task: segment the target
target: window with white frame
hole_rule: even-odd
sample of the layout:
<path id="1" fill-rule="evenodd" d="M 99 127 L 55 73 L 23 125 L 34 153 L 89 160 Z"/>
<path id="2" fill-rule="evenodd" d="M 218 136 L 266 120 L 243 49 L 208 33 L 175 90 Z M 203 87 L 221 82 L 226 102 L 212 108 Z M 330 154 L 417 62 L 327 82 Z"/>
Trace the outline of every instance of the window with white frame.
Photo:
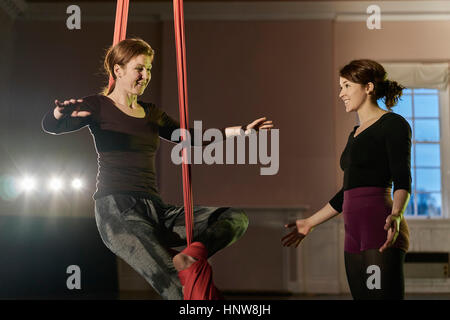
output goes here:
<path id="1" fill-rule="evenodd" d="M 450 172 L 450 121 L 448 80 L 449 82 L 449 63 L 383 63 L 390 80 L 394 80 L 406 87 L 398 103 L 391 111 L 402 115 L 409 123 L 412 130 L 411 166 L 412 185 L 411 197 L 404 216 L 409 219 L 418 218 L 450 218 L 449 212 Z M 381 102 L 380 107 L 386 107 Z"/>
<path id="2" fill-rule="evenodd" d="M 439 91 L 436 89 L 407 89 L 396 107 L 394 107 L 393 111 L 403 116 L 409 123 L 412 129 L 411 167 L 412 183 L 411 198 L 405 213 L 406 216 L 418 216 L 440 217 L 442 214 L 441 161 L 440 152 L 441 148 L 440 125 L 439 98 Z"/>

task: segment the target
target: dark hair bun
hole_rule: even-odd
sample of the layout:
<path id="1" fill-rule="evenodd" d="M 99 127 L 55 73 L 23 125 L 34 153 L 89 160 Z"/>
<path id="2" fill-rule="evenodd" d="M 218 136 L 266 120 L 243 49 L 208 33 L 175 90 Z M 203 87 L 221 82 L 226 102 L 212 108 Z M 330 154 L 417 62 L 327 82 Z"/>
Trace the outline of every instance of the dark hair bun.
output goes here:
<path id="1" fill-rule="evenodd" d="M 403 86 L 399 85 L 396 81 L 386 80 L 381 83 L 381 84 L 376 92 L 377 99 L 385 97 L 384 98 L 384 102 L 387 108 L 390 109 L 395 106 L 398 102 L 399 98 L 402 96 L 402 92 L 404 88 Z"/>

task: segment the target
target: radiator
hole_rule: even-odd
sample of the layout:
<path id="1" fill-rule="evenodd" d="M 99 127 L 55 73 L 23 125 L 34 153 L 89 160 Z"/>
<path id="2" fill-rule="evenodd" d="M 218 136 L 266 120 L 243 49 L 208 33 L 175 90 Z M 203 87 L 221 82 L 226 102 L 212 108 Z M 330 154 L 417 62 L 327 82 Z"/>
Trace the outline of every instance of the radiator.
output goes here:
<path id="1" fill-rule="evenodd" d="M 441 279 L 449 277 L 449 253 L 443 252 L 410 252 L 406 254 L 405 261 L 404 270 L 405 274 L 405 278 L 414 279 L 434 279 L 438 278 Z"/>

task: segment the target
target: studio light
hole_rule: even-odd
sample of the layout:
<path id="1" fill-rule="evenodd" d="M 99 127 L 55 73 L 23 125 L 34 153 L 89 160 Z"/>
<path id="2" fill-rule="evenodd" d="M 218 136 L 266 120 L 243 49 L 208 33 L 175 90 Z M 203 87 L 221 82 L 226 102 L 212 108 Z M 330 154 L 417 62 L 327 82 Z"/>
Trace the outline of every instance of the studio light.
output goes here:
<path id="1" fill-rule="evenodd" d="M 77 178 L 76 178 L 75 179 L 74 178 L 72 182 L 72 186 L 75 190 L 79 190 L 82 189 L 83 185 L 83 183 L 81 179 Z"/>
<path id="2" fill-rule="evenodd" d="M 61 190 L 63 186 L 63 181 L 59 178 L 52 178 L 49 183 L 49 189 L 56 192 L 57 191 Z"/>
<path id="3" fill-rule="evenodd" d="M 36 188 L 36 180 L 32 177 L 28 176 L 23 178 L 19 181 L 19 186 L 20 190 L 27 192 L 29 192 Z"/>

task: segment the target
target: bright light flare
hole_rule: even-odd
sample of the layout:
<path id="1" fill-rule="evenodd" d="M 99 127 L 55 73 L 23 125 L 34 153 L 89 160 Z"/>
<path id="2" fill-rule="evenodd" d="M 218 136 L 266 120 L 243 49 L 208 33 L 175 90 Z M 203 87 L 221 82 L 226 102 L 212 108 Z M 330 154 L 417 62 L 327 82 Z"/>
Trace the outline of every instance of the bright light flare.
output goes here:
<path id="1" fill-rule="evenodd" d="M 20 180 L 18 185 L 19 185 L 20 190 L 27 192 L 29 192 L 35 189 L 36 187 L 36 180 L 32 177 L 26 176 L 28 177 L 25 177 Z"/>
<path id="2" fill-rule="evenodd" d="M 72 182 L 72 186 L 75 190 L 79 190 L 83 188 L 83 183 L 81 179 L 77 178 L 74 178 Z"/>
<path id="3" fill-rule="evenodd" d="M 63 181 L 59 178 L 52 178 L 49 183 L 48 185 L 49 189 L 56 192 L 57 191 L 61 190 L 63 186 Z"/>

